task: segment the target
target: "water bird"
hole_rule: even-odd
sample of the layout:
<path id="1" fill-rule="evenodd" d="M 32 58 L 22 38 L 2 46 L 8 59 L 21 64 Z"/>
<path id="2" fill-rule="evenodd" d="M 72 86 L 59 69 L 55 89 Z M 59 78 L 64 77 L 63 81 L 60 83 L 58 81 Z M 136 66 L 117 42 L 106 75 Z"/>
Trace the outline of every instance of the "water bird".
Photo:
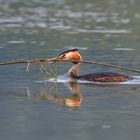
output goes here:
<path id="1" fill-rule="evenodd" d="M 104 72 L 94 73 L 83 75 L 79 75 L 80 68 L 81 62 L 79 62 L 83 60 L 81 55 L 78 50 L 79 49 L 71 49 L 69 50 L 63 51 L 63 52 L 58 55 L 58 56 L 53 59 L 56 60 L 54 59 L 58 60 L 62 60 L 71 61 L 73 62 L 73 66 L 69 69 L 68 74 L 69 77 L 74 80 L 84 80 L 92 82 L 124 82 L 130 80 L 134 79 L 133 78 L 133 77 L 125 75 L 112 72 Z"/>

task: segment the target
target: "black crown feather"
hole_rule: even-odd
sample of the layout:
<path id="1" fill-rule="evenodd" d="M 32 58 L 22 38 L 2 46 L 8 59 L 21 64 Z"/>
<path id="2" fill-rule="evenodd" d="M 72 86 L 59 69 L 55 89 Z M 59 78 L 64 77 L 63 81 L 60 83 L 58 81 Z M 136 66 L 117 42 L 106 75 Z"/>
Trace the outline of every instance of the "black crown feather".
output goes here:
<path id="1" fill-rule="evenodd" d="M 68 49 L 70 50 L 63 51 L 63 52 L 59 54 L 59 56 L 63 55 L 63 54 L 75 51 L 78 51 L 78 49 Z"/>

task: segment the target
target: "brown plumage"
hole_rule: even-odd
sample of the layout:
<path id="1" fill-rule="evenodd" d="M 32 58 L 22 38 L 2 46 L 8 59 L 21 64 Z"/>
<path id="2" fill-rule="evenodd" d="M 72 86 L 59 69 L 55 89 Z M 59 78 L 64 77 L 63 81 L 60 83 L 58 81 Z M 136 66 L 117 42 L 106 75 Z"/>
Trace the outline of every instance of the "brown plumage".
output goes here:
<path id="1" fill-rule="evenodd" d="M 134 79 L 132 77 L 121 74 L 109 72 L 99 73 L 93 73 L 79 76 L 80 66 L 81 63 L 79 62 L 75 62 L 79 60 L 79 61 L 82 60 L 82 56 L 80 54 L 77 49 L 70 49 L 72 50 L 68 50 L 63 52 L 57 57 L 55 58 L 62 60 L 72 60 L 74 65 L 72 66 L 68 72 L 69 77 L 75 80 L 84 80 L 96 82 L 124 82 L 130 80 Z M 73 61 L 74 60 L 76 61 Z"/>
<path id="2" fill-rule="evenodd" d="M 124 75 L 110 72 L 105 72 L 107 73 L 94 73 L 80 76 L 76 77 L 79 78 L 77 79 L 90 81 L 99 82 L 124 82 L 128 80 L 132 80 L 133 78 L 129 76 Z"/>

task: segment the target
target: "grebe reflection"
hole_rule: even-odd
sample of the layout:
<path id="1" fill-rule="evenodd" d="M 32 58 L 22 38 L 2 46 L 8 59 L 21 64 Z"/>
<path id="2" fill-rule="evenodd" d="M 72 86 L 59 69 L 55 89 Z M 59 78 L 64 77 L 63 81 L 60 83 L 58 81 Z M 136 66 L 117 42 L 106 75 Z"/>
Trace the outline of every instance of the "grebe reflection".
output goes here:
<path id="1" fill-rule="evenodd" d="M 71 93 L 73 93 L 73 95 L 68 97 L 64 97 L 49 95 L 48 94 L 47 99 L 52 100 L 60 104 L 62 104 L 69 107 L 79 107 L 81 104 L 83 97 L 81 93 L 80 87 L 78 83 L 70 82 L 68 83 L 68 87 Z"/>

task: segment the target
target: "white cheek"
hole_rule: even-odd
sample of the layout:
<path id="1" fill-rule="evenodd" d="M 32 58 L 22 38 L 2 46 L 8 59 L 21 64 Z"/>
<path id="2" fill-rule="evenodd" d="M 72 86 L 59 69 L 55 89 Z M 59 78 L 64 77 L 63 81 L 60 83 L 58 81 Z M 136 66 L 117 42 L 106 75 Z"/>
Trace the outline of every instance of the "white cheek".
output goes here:
<path id="1" fill-rule="evenodd" d="M 71 59 L 71 54 L 69 52 L 66 56 L 67 59 Z"/>

